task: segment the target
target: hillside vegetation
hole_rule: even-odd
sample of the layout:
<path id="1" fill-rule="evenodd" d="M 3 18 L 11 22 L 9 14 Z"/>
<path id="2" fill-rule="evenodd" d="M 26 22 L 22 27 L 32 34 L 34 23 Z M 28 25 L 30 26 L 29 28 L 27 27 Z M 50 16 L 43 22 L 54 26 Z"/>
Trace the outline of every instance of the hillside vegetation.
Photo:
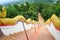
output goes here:
<path id="1" fill-rule="evenodd" d="M 15 4 L 11 5 L 13 4 L 6 6 L 7 16 L 5 17 L 10 18 L 12 18 L 18 15 L 21 15 L 25 17 L 26 19 L 31 18 L 32 20 L 36 20 L 37 22 L 38 18 L 38 14 L 37 16 L 39 10 L 39 12 L 40 12 L 45 21 L 51 17 L 54 12 L 59 18 L 60 16 L 60 3 L 51 4 L 45 3 L 32 3 L 30 4 L 27 2 L 23 4 Z M 38 10 L 37 11 L 37 9 L 38 9 Z"/>

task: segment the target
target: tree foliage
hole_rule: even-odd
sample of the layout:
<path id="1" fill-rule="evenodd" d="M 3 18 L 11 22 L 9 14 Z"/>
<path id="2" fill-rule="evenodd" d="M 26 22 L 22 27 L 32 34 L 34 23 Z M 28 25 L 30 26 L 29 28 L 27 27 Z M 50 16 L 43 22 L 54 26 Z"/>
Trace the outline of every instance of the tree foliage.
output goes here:
<path id="1" fill-rule="evenodd" d="M 7 16 L 5 16 L 11 18 L 16 16 L 19 15 L 23 15 L 26 19 L 31 18 L 33 20 L 38 20 L 38 14 L 37 16 L 38 11 L 40 12 L 42 16 L 45 20 L 45 21 L 51 17 L 54 12 L 59 18 L 60 16 L 60 3 L 53 4 L 43 3 L 30 3 L 30 4 L 27 2 L 23 4 L 19 4 L 9 5 L 6 7 L 7 11 Z M 39 10 L 37 10 L 37 9 L 38 9 Z"/>

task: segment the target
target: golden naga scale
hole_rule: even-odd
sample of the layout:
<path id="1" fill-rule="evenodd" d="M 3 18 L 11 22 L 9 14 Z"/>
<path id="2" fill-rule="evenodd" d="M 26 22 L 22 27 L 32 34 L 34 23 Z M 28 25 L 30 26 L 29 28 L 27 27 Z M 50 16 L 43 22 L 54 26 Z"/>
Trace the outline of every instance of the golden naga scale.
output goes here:
<path id="1" fill-rule="evenodd" d="M 26 21 L 26 20 L 23 16 L 19 15 L 13 18 L 6 18 L 7 12 L 6 13 L 6 9 L 7 8 L 3 7 L 0 6 L 1 11 L 0 12 L 0 26 L 4 26 L 11 25 L 17 24 L 15 23 L 19 20 L 20 21 Z"/>
<path id="2" fill-rule="evenodd" d="M 6 17 L 6 8 L 4 7 L 0 9 L 1 10 L 0 13 L 0 18 Z"/>
<path id="3" fill-rule="evenodd" d="M 20 15 L 18 15 L 13 18 L 6 18 L 7 13 L 6 8 L 7 7 L 1 7 L 0 5 L 0 26 L 6 26 L 13 25 L 17 23 L 17 21 L 22 21 L 28 23 L 26 24 L 31 23 L 37 23 L 34 21 L 32 21 L 29 17 L 26 21 L 26 18 L 24 16 Z"/>

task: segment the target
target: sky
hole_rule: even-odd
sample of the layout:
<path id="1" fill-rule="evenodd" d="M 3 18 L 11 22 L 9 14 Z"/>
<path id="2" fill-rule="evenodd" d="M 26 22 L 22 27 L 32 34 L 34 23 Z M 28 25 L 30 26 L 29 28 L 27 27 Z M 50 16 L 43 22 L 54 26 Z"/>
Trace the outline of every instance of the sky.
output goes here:
<path id="1" fill-rule="evenodd" d="M 20 0 L 0 0 L 0 4 L 7 3 L 19 1 Z"/>
<path id="2" fill-rule="evenodd" d="M 0 4 L 7 4 L 13 2 L 25 1 L 23 0 L 0 0 Z M 56 1 L 58 0 L 54 0 L 52 1 Z"/>

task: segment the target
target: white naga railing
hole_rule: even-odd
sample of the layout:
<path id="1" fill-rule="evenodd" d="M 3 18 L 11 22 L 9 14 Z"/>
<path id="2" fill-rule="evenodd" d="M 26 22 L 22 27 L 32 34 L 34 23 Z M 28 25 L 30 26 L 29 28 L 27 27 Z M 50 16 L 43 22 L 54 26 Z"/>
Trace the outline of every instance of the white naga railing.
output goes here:
<path id="1" fill-rule="evenodd" d="M 26 36 L 27 40 L 29 40 L 27 33 L 26 29 L 27 30 L 28 30 L 32 28 L 33 26 L 35 30 L 36 33 L 36 31 L 35 24 L 29 23 L 28 24 L 22 21 L 18 21 L 15 25 L 11 26 L 0 26 L 1 31 L 0 29 L 0 31 L 5 35 L 8 36 L 8 35 L 20 32 L 24 31 Z"/>
<path id="2" fill-rule="evenodd" d="M 56 40 L 60 40 L 60 31 L 57 30 L 54 25 L 52 21 L 50 24 L 50 25 L 45 26 L 49 29 L 48 30 L 55 39 Z"/>
<path id="3" fill-rule="evenodd" d="M 1 27 L 0 25 L 0 28 L 4 35 L 14 34 L 15 33 L 19 32 L 24 31 L 23 25 L 21 21 L 18 22 L 18 23 L 12 26 L 3 26 Z M 31 27 L 34 27 L 34 24 L 27 24 L 24 22 L 23 21 L 25 29 L 26 30 L 31 29 Z"/>

